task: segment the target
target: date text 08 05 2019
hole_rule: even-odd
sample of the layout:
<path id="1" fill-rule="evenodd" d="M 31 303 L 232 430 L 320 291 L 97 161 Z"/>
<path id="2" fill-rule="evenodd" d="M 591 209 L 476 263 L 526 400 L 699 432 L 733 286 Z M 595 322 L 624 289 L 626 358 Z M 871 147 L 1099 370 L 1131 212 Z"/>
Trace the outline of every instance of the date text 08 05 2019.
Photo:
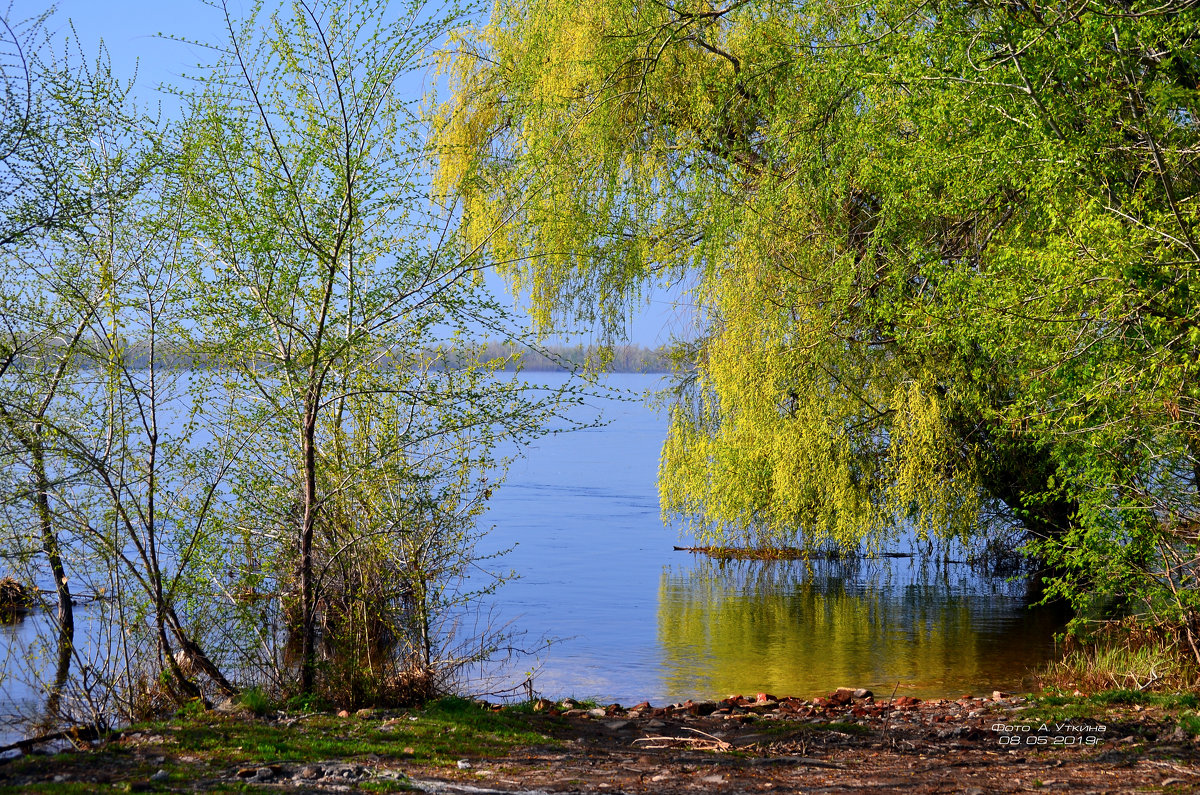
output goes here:
<path id="1" fill-rule="evenodd" d="M 1072 735 L 1008 734 L 999 736 L 998 741 L 999 745 L 1022 746 L 1093 746 L 1098 744 L 1100 738 L 1095 735 Z"/>

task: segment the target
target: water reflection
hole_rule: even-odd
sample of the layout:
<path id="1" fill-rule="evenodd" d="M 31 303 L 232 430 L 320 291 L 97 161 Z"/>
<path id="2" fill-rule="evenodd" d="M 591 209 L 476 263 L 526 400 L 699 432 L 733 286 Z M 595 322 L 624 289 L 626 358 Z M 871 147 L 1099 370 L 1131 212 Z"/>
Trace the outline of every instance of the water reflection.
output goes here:
<path id="1" fill-rule="evenodd" d="M 806 697 L 820 695 L 840 685 L 865 686 L 887 695 L 899 684 L 900 693 L 927 697 L 1028 689 L 1027 672 L 1053 655 L 1053 636 L 1067 619 L 1060 609 L 1026 607 L 1024 584 L 975 576 L 964 564 L 925 564 L 913 559 L 889 559 L 859 562 L 747 561 L 717 562 L 698 558 L 692 567 L 664 570 L 659 587 L 658 630 L 665 690 L 674 698 L 765 691 Z"/>

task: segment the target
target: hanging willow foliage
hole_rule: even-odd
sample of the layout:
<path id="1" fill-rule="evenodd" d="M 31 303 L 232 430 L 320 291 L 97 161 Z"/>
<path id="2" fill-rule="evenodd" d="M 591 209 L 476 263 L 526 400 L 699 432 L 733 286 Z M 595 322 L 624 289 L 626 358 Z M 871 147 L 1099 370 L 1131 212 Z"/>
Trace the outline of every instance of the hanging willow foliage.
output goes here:
<path id="1" fill-rule="evenodd" d="M 695 311 L 696 331 L 679 350 L 685 371 L 660 469 L 664 506 L 700 532 L 755 543 L 789 539 L 873 547 L 906 524 L 929 538 L 981 537 L 997 526 L 1025 528 L 1068 595 L 1127 594 L 1153 582 L 1145 603 L 1169 621 L 1194 621 L 1200 515 L 1200 318 L 1193 295 L 1200 262 L 1200 58 L 1196 51 L 1200 12 L 1189 2 L 960 3 L 895 0 L 846 7 L 818 2 L 643 3 L 609 0 L 580 13 L 564 0 L 500 0 L 487 24 L 464 36 L 445 65 L 455 95 L 439 111 L 439 187 L 464 189 L 463 225 L 531 298 L 538 323 L 585 319 L 609 336 L 621 335 L 624 313 L 652 286 L 670 284 Z"/>

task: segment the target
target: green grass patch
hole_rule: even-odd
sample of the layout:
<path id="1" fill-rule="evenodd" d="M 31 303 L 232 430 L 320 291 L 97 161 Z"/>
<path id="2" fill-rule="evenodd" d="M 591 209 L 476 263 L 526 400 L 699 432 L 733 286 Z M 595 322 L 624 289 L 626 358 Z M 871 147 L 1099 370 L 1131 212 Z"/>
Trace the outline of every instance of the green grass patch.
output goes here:
<path id="1" fill-rule="evenodd" d="M 525 723 L 503 713 L 493 713 L 461 700 L 439 702 L 422 711 L 399 715 L 389 719 L 382 717 L 362 720 L 325 714 L 312 714 L 286 729 L 277 724 L 214 716 L 180 725 L 173 733 L 181 752 L 195 753 L 231 764 L 335 758 L 351 759 L 370 755 L 410 758 L 417 762 L 436 765 L 448 764 L 466 756 L 498 754 L 515 745 L 547 741 L 542 735 L 531 732 Z M 145 729 L 162 733 L 163 727 L 151 725 Z M 413 748 L 412 754 L 404 753 L 404 748 Z"/>
<path id="2" fill-rule="evenodd" d="M 1098 693 L 1087 698 L 1089 702 L 1104 705 L 1135 705 L 1152 706 L 1167 709 L 1194 708 L 1200 705 L 1200 701 L 1194 693 L 1145 692 L 1130 690 L 1117 689 Z"/>
<path id="3" fill-rule="evenodd" d="M 1194 737 L 1200 734 L 1200 716 L 1193 713 L 1179 716 L 1179 724 L 1182 729 Z"/>
<path id="4" fill-rule="evenodd" d="M 521 701 L 504 705 L 504 712 L 519 715 L 528 715 L 537 714 L 535 707 L 536 701 Z M 607 706 L 592 699 L 578 699 L 571 697 L 570 700 L 576 703 L 571 709 L 579 709 L 588 710 Z M 563 709 L 562 702 L 568 700 L 564 698 L 553 702 L 554 708 Z"/>
<path id="5" fill-rule="evenodd" d="M 1152 706 L 1168 709 L 1195 708 L 1200 706 L 1200 699 L 1193 693 L 1146 692 L 1128 689 L 1111 689 L 1088 695 L 1076 696 L 1057 694 L 1032 697 L 1034 703 L 1047 706 L 1086 705 L 1091 706 L 1106 706 L 1135 705 Z"/>
<path id="6" fill-rule="evenodd" d="M 252 687 L 242 692 L 239 698 L 240 703 L 257 716 L 262 717 L 275 712 L 276 704 L 266 691 L 258 687 Z"/>
<path id="7" fill-rule="evenodd" d="M 144 723 L 126 729 L 126 741 L 110 743 L 94 751 L 46 756 L 26 756 L 0 768 L 0 792 L 94 792 L 98 788 L 120 790 L 127 784 L 144 791 L 168 791 L 172 783 L 206 780 L 206 789 L 219 792 L 241 791 L 250 785 L 229 778 L 229 770 L 274 764 L 302 764 L 337 758 L 351 764 L 364 762 L 369 757 L 444 767 L 464 758 L 501 757 L 517 746 L 558 744 L 555 740 L 533 729 L 538 720 L 506 710 L 494 712 L 462 699 L 442 699 L 421 710 L 376 712 L 370 718 L 342 718 L 326 713 L 311 713 L 289 723 L 211 713 L 177 718 L 173 721 Z M 396 790 L 397 781 L 359 783 L 359 789 Z M 168 781 L 151 782 L 149 778 L 161 769 L 168 773 Z M 69 781 L 53 782 L 59 774 Z"/>
<path id="8" fill-rule="evenodd" d="M 359 783 L 356 788 L 360 791 L 371 792 L 417 792 L 422 791 L 418 787 L 407 784 L 402 781 L 368 781 Z"/>
<path id="9" fill-rule="evenodd" d="M 1031 708 L 1012 715 L 1010 722 L 1037 723 L 1049 721 L 1060 722 L 1073 722 L 1090 721 L 1115 709 L 1136 706 L 1157 708 L 1169 713 L 1196 708 L 1200 703 L 1195 693 L 1144 692 L 1130 689 L 1118 688 L 1080 696 L 1057 694 L 1032 696 L 1030 700 Z"/>

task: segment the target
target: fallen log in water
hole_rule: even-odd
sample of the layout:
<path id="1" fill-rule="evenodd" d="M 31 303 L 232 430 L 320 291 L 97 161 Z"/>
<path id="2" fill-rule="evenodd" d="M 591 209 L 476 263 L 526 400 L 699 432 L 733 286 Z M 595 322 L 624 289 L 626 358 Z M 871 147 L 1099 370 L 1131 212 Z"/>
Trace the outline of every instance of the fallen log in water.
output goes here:
<path id="1" fill-rule="evenodd" d="M 788 559 L 807 560 L 811 559 L 832 560 L 867 558 L 914 558 L 917 553 L 907 552 L 880 552 L 870 555 L 852 552 L 844 552 L 824 550 L 809 550 L 792 547 L 775 547 L 753 548 L 713 546 L 702 546 L 688 547 L 675 545 L 673 550 L 702 554 L 717 558 L 730 559 L 761 559 L 765 560 Z"/>

